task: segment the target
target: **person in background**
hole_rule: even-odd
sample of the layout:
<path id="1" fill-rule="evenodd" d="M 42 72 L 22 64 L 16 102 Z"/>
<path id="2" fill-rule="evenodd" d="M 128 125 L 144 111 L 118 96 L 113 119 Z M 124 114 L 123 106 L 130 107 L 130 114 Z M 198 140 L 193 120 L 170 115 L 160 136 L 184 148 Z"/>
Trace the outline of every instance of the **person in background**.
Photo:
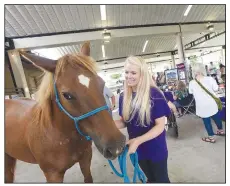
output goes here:
<path id="1" fill-rule="evenodd" d="M 219 85 L 223 83 L 223 81 L 221 77 L 221 72 L 219 68 L 217 71 L 216 80 L 217 78 L 218 82 L 217 84 Z"/>
<path id="2" fill-rule="evenodd" d="M 160 81 L 160 72 L 157 72 L 156 83 L 157 87 L 160 87 L 161 86 Z"/>
<path id="3" fill-rule="evenodd" d="M 184 82 L 179 80 L 177 83 L 177 86 L 175 92 L 174 90 L 174 95 L 173 97 L 175 101 L 173 102 L 176 107 L 177 108 L 179 113 L 178 117 L 179 117 L 183 115 L 182 112 L 181 106 L 182 107 L 179 102 L 180 100 L 185 99 L 188 95 L 188 93 L 189 95 L 188 90 Z"/>
<path id="4" fill-rule="evenodd" d="M 192 69 L 190 64 L 189 67 L 189 81 L 192 80 Z"/>
<path id="5" fill-rule="evenodd" d="M 160 86 L 162 86 L 166 84 L 166 78 L 164 72 L 161 72 L 160 75 Z"/>
<path id="6" fill-rule="evenodd" d="M 120 88 L 117 89 L 117 94 L 119 95 L 121 92 Z"/>
<path id="7" fill-rule="evenodd" d="M 226 78 L 225 71 L 225 65 L 221 64 L 219 65 L 221 76 L 221 80 L 222 78 L 224 85 L 225 83 Z"/>
<path id="8" fill-rule="evenodd" d="M 213 64 L 213 62 L 210 62 L 209 71 L 210 76 L 214 78 L 215 79 L 217 84 L 219 84 L 217 77 L 217 69 Z"/>
<path id="9" fill-rule="evenodd" d="M 172 92 L 172 86 L 170 86 L 164 85 L 163 87 L 159 87 L 159 88 L 163 93 L 167 103 L 169 107 L 173 113 L 176 117 L 180 117 L 180 114 L 178 112 L 176 107 L 173 102 L 174 102 L 174 100 Z M 154 82 L 153 80 L 154 86 L 156 86 L 155 80 Z"/>
<path id="10" fill-rule="evenodd" d="M 112 112 L 115 108 L 115 97 L 111 90 L 106 86 L 104 86 L 103 94 L 105 98 L 107 106 L 108 106 L 110 110 L 109 111 L 112 116 Z M 111 98 L 111 102 L 110 100 Z"/>
<path id="11" fill-rule="evenodd" d="M 166 120 L 166 116 L 170 116 L 171 112 L 167 104 L 163 94 L 154 84 L 148 70 L 148 66 L 143 58 L 134 56 L 131 56 L 126 59 L 124 67 L 125 69 L 125 80 L 124 91 L 120 94 L 119 101 L 119 111 L 120 119 L 114 122 L 119 129 L 127 127 L 129 136 L 129 140 L 127 143 L 129 149 L 127 154 L 131 154 L 137 152 L 139 160 L 139 165 L 144 172 L 148 179 L 148 182 L 153 183 L 169 183 L 167 163 L 168 155 L 166 140 L 165 124 Z"/>
<path id="12" fill-rule="evenodd" d="M 209 73 L 208 65 L 205 65 L 205 68 L 207 76 L 210 76 Z"/>
<path id="13" fill-rule="evenodd" d="M 192 68 L 193 70 L 193 75 L 194 81 L 193 79 L 189 84 L 189 93 L 193 95 L 195 99 L 196 105 L 196 115 L 202 118 L 205 127 L 209 137 L 205 137 L 201 139 L 206 142 L 215 143 L 216 141 L 214 135 L 225 136 L 225 133 L 223 129 L 222 122 L 218 113 L 218 107 L 216 102 L 195 80 L 196 80 L 202 84 L 211 94 L 217 97 L 216 93 L 214 92 L 218 90 L 218 86 L 216 82 L 212 77 L 208 77 L 206 76 L 206 72 L 203 64 L 201 63 L 195 63 Z M 217 127 L 217 130 L 216 135 L 213 131 L 212 125 L 211 122 L 211 118 L 213 119 Z"/>

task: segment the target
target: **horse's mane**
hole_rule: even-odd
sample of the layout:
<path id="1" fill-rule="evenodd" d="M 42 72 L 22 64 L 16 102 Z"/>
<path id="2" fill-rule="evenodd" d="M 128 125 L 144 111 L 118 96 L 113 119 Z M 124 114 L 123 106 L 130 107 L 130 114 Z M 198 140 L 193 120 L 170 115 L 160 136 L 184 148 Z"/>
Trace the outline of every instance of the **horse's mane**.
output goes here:
<path id="1" fill-rule="evenodd" d="M 35 99 L 37 102 L 36 107 L 35 105 L 34 112 L 33 123 L 41 123 L 44 127 L 44 125 L 48 125 L 52 123 L 52 114 L 53 116 L 51 105 L 52 107 L 52 100 L 55 100 L 54 89 L 54 76 L 51 72 L 45 71 L 40 85 L 36 93 L 35 94 Z M 59 78 L 61 74 L 65 71 L 67 66 L 71 64 L 72 68 L 77 68 L 81 67 L 85 68 L 94 74 L 96 74 L 97 69 L 96 62 L 90 57 L 78 54 L 72 55 L 68 54 L 60 58 L 57 63 L 55 71 L 55 81 Z"/>

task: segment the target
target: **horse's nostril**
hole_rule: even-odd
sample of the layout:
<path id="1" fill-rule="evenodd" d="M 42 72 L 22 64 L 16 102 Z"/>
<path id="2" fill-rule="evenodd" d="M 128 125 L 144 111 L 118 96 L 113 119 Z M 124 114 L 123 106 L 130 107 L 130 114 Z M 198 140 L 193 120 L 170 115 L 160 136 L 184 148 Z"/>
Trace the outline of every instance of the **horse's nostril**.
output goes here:
<path id="1" fill-rule="evenodd" d="M 108 158 L 112 158 L 113 156 L 112 150 L 109 148 L 108 147 L 105 151 L 104 155 Z"/>

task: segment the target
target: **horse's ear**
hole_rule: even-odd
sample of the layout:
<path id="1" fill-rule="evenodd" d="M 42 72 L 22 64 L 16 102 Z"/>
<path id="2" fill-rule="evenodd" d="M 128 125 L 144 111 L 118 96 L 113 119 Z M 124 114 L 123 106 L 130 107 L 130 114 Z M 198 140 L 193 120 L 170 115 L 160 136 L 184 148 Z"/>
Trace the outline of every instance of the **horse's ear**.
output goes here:
<path id="1" fill-rule="evenodd" d="M 30 54 L 23 51 L 19 51 L 19 52 L 23 58 L 30 62 L 34 65 L 47 71 L 54 73 L 55 71 L 56 66 L 57 62 L 57 60 L 54 60 L 42 57 L 34 54 Z"/>
<path id="2" fill-rule="evenodd" d="M 85 41 L 87 42 L 84 42 L 81 48 L 81 52 L 83 55 L 90 56 L 90 41 Z"/>

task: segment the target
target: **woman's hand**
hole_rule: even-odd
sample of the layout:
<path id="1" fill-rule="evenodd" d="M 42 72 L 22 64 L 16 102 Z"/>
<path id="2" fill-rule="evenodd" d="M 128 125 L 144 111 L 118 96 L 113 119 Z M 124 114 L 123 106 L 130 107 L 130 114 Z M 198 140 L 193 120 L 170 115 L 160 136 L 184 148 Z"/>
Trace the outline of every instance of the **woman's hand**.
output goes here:
<path id="1" fill-rule="evenodd" d="M 138 138 L 134 138 L 130 140 L 125 143 L 129 146 L 128 154 L 132 154 L 135 153 L 139 145 L 141 144 L 139 139 Z"/>

